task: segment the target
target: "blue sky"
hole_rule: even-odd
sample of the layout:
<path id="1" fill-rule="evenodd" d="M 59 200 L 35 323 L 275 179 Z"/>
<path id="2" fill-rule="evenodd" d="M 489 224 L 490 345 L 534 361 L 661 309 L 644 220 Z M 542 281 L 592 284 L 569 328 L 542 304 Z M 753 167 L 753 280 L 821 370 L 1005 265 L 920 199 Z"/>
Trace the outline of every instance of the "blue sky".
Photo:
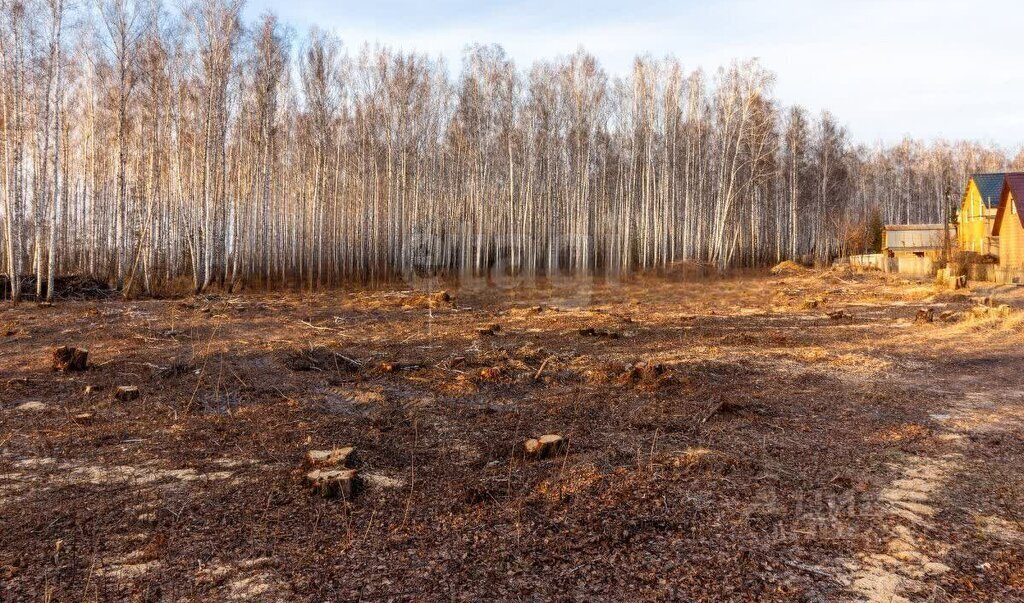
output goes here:
<path id="1" fill-rule="evenodd" d="M 995 142 L 1011 150 L 1024 142 L 1024 45 L 1020 32 L 1024 3 L 1004 0 L 953 1 L 947 0 L 741 0 L 654 2 L 531 0 L 496 2 L 460 0 L 415 1 L 411 0 L 250 0 L 246 10 L 250 19 L 270 8 L 301 33 L 313 25 L 336 32 L 351 51 L 372 42 L 444 56 L 456 70 L 466 43 L 500 43 L 522 68 L 537 59 L 567 54 L 581 46 L 597 56 L 609 74 L 625 74 L 636 54 L 675 55 L 688 69 L 700 66 L 710 71 L 734 59 L 757 57 L 777 75 L 775 94 L 785 103 L 799 103 L 813 111 L 829 108 L 860 142 L 894 142 L 907 135 L 927 140 L 939 137 Z"/>

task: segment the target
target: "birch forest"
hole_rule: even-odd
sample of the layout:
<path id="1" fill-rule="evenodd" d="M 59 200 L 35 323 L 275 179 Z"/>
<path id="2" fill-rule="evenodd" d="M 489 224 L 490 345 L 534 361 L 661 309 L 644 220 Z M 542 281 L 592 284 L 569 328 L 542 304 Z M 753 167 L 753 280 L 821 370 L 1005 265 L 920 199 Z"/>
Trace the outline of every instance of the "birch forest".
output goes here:
<path id="1" fill-rule="evenodd" d="M 424 270 L 453 275 L 482 275 L 497 269 L 512 274 L 620 274 L 688 260 L 722 270 L 799 258 L 820 262 L 867 249 L 882 222 L 939 222 L 952 218 L 967 172 L 1021 166 L 1022 158 L 979 143 L 905 141 L 895 146 L 857 145 L 839 117 L 783 104 L 773 94 L 773 72 L 755 60 L 741 60 L 710 70 L 685 66 L 683 59 L 638 55 L 629 74 L 611 75 L 585 50 L 519 66 L 497 45 L 468 45 L 461 57 L 436 57 L 375 45 L 351 48 L 325 30 L 297 32 L 270 13 L 247 23 L 240 0 L 188 0 L 174 7 L 147 0 L 106 0 L 69 4 L 64 0 L 0 0 L 0 179 L 2 223 L 0 262 L 14 300 L 24 293 L 23 280 L 44 297 L 58 275 L 80 274 L 100 278 L 130 295 L 167 288 L 319 288 L 390 279 Z"/>

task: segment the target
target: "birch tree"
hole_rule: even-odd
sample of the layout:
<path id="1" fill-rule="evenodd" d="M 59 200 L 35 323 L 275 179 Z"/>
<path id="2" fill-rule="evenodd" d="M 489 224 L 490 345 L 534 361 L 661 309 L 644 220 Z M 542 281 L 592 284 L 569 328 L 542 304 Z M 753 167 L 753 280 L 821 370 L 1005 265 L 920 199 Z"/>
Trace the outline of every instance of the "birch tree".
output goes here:
<path id="1" fill-rule="evenodd" d="M 716 71 L 688 70 L 677 58 L 640 55 L 625 73 L 610 74 L 585 50 L 521 66 L 498 45 L 470 45 L 456 71 L 442 58 L 370 44 L 350 54 L 344 42 L 316 28 L 298 35 L 270 13 L 243 24 L 240 0 L 199 0 L 172 7 L 130 0 L 65 5 L 63 0 L 0 0 L 0 267 L 8 296 L 54 295 L 61 275 L 84 274 L 106 281 L 125 292 L 298 287 L 314 289 L 427 274 L 475 277 L 622 274 L 637 270 L 664 270 L 681 261 L 720 271 L 810 256 L 822 264 L 864 245 L 879 222 L 939 222 L 952 219 L 967 174 L 1017 166 L 1024 154 L 964 141 L 854 146 L 839 116 L 784 106 L 773 94 L 774 75 L 757 61 L 736 61 Z M 36 285 L 22 292 L 24 278 Z"/>

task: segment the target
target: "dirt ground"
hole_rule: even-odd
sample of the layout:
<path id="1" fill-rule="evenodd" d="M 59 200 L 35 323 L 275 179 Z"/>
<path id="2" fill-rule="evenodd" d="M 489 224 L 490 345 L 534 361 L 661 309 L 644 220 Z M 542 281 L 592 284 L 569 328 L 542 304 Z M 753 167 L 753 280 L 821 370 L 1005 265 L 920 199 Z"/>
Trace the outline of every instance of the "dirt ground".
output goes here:
<path id="1" fill-rule="evenodd" d="M 1022 297 L 1012 288 L 940 293 L 930 284 L 837 272 L 791 272 L 692 282 L 650 277 L 618 282 L 448 288 L 449 296 L 391 289 L 323 294 L 207 296 L 173 300 L 84 300 L 0 307 L 0 600 L 533 601 L 563 600 L 810 601 L 1024 601 L 1024 375 Z M 306 451 L 351 446 L 361 490 L 348 499 L 326 499 L 304 485 Z M 523 440 L 545 434 L 562 434 L 569 445 L 549 459 L 525 458 Z M 55 372 L 51 353 L 60 345 L 89 349 L 88 371 Z M 138 386 L 138 399 L 116 400 L 117 386 Z"/>

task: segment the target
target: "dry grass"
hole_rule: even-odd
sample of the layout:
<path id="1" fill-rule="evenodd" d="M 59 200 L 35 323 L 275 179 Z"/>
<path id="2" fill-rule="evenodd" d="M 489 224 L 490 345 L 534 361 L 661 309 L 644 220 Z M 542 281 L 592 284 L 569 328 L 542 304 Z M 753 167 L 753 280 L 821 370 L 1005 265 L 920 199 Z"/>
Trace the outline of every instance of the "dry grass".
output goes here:
<path id="1" fill-rule="evenodd" d="M 265 598 L 288 600 L 519 600 L 534 596 L 546 599 L 833 600 L 847 596 L 839 582 L 823 576 L 842 571 L 841 561 L 876 546 L 885 527 L 870 510 L 903 455 L 941 453 L 946 445 L 928 421 L 961 394 L 959 382 L 934 383 L 959 363 L 1013 362 L 1020 339 L 1018 314 L 914 325 L 916 309 L 930 305 L 969 314 L 971 301 L 938 295 L 933 287 L 870 275 L 802 272 L 704 281 L 646 277 L 617 282 L 513 284 L 503 289 L 448 286 L 448 299 L 435 292 L 360 291 L 311 295 L 200 296 L 182 300 L 82 301 L 50 309 L 2 306 L 0 324 L 18 325 L 0 354 L 0 513 L 0 598 L 118 599 L 160 596 L 181 600 Z M 305 452 L 353 445 L 368 486 L 351 501 L 325 501 L 302 485 Z M 978 471 L 970 505 L 989 506 L 989 515 L 1012 518 L 1018 498 Z M 49 353 L 60 344 L 88 347 L 92 366 L 86 373 L 52 373 Z M 522 452 L 525 439 L 547 433 L 564 434 L 570 445 L 554 459 L 530 460 Z M 976 581 L 972 597 L 1006 598 L 1007 580 Z M 966 576 L 981 561 L 971 548 L 956 549 L 955 575 Z M 140 400 L 120 403 L 111 395 L 118 385 L 139 385 Z M 1006 442 L 993 448 L 1012 465 L 1019 451 Z M 41 401 L 44 410 L 17 410 L 25 401 Z M 1005 559 L 1008 576 L 1020 568 L 1011 556 Z"/>
<path id="2" fill-rule="evenodd" d="M 778 264 L 771 268 L 770 273 L 777 276 L 789 276 L 806 275 L 812 271 L 792 261 L 787 260 Z"/>

